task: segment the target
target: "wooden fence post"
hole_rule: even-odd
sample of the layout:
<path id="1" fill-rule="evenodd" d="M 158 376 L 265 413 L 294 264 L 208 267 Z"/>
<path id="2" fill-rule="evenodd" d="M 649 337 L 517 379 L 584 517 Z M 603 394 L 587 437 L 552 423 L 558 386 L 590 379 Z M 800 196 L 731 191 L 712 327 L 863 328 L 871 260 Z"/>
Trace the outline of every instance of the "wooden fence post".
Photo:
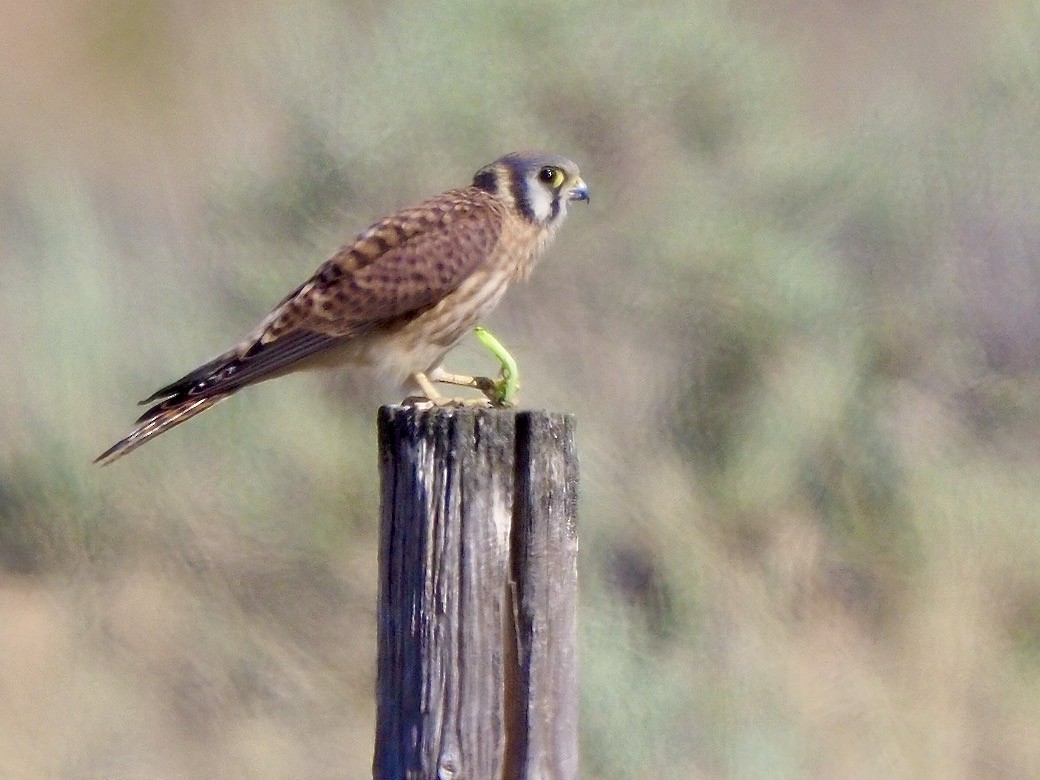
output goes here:
<path id="1" fill-rule="evenodd" d="M 577 585 L 577 467 L 573 418 L 557 414 L 476 409 L 435 409 L 423 412 L 410 407 L 382 407 L 379 416 L 382 503 L 379 558 L 377 729 L 373 770 L 375 778 L 575 780 L 578 767 L 576 617 Z"/>

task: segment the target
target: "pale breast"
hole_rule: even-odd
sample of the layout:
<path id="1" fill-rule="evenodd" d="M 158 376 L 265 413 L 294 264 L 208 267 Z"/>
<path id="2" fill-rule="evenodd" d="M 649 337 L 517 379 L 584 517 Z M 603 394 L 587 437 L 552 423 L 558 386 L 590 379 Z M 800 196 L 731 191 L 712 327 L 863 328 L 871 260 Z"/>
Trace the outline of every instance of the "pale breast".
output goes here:
<path id="1" fill-rule="evenodd" d="M 498 304 L 513 280 L 527 273 L 534 259 L 530 250 L 519 252 L 519 245 L 513 245 L 508 253 L 500 254 L 492 264 L 477 271 L 435 305 L 418 316 L 396 324 L 376 338 L 367 352 L 383 371 L 401 382 L 414 372 L 427 372 L 440 365 L 446 354 L 488 316 Z"/>
<path id="2" fill-rule="evenodd" d="M 512 281 L 526 277 L 551 238 L 551 234 L 535 225 L 517 220 L 503 233 L 492 257 L 437 303 L 416 316 L 405 317 L 378 332 L 363 337 L 365 362 L 376 365 L 383 373 L 401 383 L 415 372 L 427 372 L 440 365 L 446 354 L 488 316 L 498 304 Z"/>

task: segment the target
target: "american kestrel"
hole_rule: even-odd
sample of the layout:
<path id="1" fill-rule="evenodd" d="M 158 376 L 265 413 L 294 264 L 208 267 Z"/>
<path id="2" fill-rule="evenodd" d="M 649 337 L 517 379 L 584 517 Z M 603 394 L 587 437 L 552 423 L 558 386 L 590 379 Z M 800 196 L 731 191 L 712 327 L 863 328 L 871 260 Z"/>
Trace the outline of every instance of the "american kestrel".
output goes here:
<path id="1" fill-rule="evenodd" d="M 95 462 L 108 463 L 233 394 L 242 387 L 302 369 L 343 364 L 371 366 L 403 385 L 411 383 L 433 404 L 450 402 L 433 387 L 435 381 L 481 389 L 492 404 L 510 403 L 515 384 L 515 365 L 492 336 L 478 328 L 478 337 L 502 359 L 504 381 L 449 374 L 440 368 L 444 356 L 497 305 L 511 281 L 526 277 L 564 220 L 570 201 L 589 201 L 589 194 L 576 165 L 566 158 L 540 151 L 508 154 L 477 171 L 470 186 L 449 191 L 375 223 L 319 267 L 312 277 L 282 300 L 238 345 L 161 389 L 140 403 L 158 402 L 139 418 L 131 434 L 101 454 Z"/>

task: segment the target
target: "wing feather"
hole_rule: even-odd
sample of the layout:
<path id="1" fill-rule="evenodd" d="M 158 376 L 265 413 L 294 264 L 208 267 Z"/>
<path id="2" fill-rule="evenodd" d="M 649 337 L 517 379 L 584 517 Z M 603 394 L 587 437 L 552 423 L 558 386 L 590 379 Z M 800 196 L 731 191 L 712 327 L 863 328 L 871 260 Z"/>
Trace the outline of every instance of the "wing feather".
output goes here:
<path id="1" fill-rule="evenodd" d="M 462 284 L 492 256 L 501 237 L 504 214 L 502 205 L 488 192 L 472 187 L 451 191 L 378 222 L 342 248 L 307 281 L 281 301 L 250 335 L 236 346 L 155 392 L 141 404 L 157 403 L 139 418 L 131 434 L 101 455 L 96 462 L 110 462 L 222 400 L 244 386 L 287 372 L 300 361 L 430 308 Z"/>
<path id="2" fill-rule="evenodd" d="M 476 188 L 452 191 L 375 224 L 319 268 L 311 278 L 268 315 L 251 337 L 263 343 L 273 342 L 287 332 L 302 328 L 342 337 L 352 337 L 431 306 L 457 288 L 492 255 L 501 237 L 504 213 L 500 204 L 489 194 Z"/>
<path id="3" fill-rule="evenodd" d="M 489 257 L 500 237 L 502 221 L 498 204 L 483 190 L 470 188 L 450 192 L 376 223 L 320 266 L 312 277 L 284 299 L 247 338 L 235 347 L 152 394 L 142 404 L 181 395 L 196 395 L 230 391 L 282 372 L 292 364 L 431 306 L 455 289 Z"/>
<path id="4" fill-rule="evenodd" d="M 162 388 L 139 403 L 143 405 L 178 395 L 196 395 L 234 390 L 279 372 L 283 369 L 305 358 L 333 347 L 343 339 L 299 329 L 268 345 L 257 344 L 255 350 L 244 355 L 236 348 L 212 360 L 172 383 Z"/>

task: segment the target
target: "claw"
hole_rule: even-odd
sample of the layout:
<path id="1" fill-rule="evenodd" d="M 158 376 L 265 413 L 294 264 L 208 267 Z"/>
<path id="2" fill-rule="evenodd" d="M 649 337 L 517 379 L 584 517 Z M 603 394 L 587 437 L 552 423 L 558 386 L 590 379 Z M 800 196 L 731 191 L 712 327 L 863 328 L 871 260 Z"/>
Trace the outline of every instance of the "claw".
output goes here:
<path id="1" fill-rule="evenodd" d="M 510 407 L 515 405 L 518 386 L 518 369 L 515 361 L 502 344 L 491 334 L 482 327 L 477 327 L 474 332 L 480 342 L 490 349 L 501 364 L 500 378 L 477 377 L 449 373 L 438 367 L 428 373 L 418 372 L 411 376 L 424 395 L 407 398 L 403 403 L 425 409 L 436 407 Z M 446 397 L 437 390 L 434 383 L 442 383 L 476 389 L 483 394 L 484 398 L 475 399 Z"/>
<path id="2" fill-rule="evenodd" d="M 494 405 L 488 398 L 465 398 L 441 396 L 432 399 L 424 396 L 410 396 L 401 402 L 403 406 L 408 406 L 421 411 L 428 411 L 435 408 L 487 408 Z"/>

